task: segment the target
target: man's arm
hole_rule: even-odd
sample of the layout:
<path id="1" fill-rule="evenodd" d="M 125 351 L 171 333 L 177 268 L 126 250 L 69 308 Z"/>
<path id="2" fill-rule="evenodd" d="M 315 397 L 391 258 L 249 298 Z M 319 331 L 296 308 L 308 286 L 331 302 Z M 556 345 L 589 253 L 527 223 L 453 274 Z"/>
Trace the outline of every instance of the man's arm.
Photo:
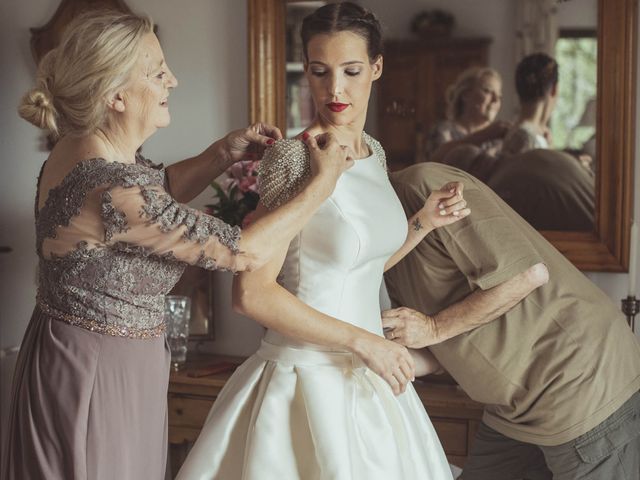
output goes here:
<path id="1" fill-rule="evenodd" d="M 523 272 L 488 290 L 477 290 L 462 300 L 444 309 L 432 316 L 404 307 L 385 311 L 382 315 L 386 337 L 409 348 L 421 348 L 440 343 L 456 336 L 474 329 L 498 318 L 515 306 L 533 291 L 548 282 L 549 274 L 544 263 L 537 263 Z"/>

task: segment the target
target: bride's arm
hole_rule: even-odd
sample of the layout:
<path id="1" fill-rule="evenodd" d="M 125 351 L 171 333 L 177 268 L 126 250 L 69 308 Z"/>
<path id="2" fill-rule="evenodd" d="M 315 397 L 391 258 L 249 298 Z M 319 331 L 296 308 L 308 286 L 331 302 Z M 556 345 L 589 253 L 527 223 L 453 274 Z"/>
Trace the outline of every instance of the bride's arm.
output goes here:
<path id="1" fill-rule="evenodd" d="M 421 349 L 410 349 L 408 350 L 415 363 L 415 373 L 416 377 L 420 377 L 432 374 L 440 374 L 445 372 L 441 365 L 430 350 L 426 347 Z"/>
<path id="2" fill-rule="evenodd" d="M 436 228 L 454 223 L 470 214 L 470 209 L 466 207 L 466 202 L 463 197 L 463 184 L 459 182 L 454 182 L 443 186 L 440 190 L 432 192 L 421 209 L 408 219 L 409 227 L 408 233 L 404 243 L 387 261 L 384 268 L 385 272 L 396 264 L 410 252 L 429 233 Z"/>
<path id="3" fill-rule="evenodd" d="M 312 343 L 351 352 L 361 357 L 368 367 L 383 378 L 392 388 L 396 396 L 405 390 L 407 382 L 414 379 L 414 366 L 413 361 L 406 348 L 363 329 L 320 312 L 305 304 L 277 283 L 276 279 L 284 261 L 287 249 L 283 247 L 266 265 L 252 272 L 244 272 L 234 277 L 233 290 L 233 310 L 252 318 L 264 326 L 286 336 Z M 260 206 L 256 215 L 264 214 L 265 208 Z"/>

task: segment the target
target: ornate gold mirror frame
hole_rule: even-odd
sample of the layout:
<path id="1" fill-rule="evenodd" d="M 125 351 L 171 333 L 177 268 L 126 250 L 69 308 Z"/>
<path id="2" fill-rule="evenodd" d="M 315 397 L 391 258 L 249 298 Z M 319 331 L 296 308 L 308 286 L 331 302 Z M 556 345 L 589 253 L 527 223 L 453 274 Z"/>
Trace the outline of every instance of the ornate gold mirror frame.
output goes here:
<path id="1" fill-rule="evenodd" d="M 596 189 L 597 206 L 594 232 L 580 232 L 544 231 L 543 235 L 580 269 L 591 271 L 626 271 L 629 263 L 629 241 L 631 221 L 633 213 L 633 171 L 635 136 L 636 63 L 637 39 L 637 0 L 598 0 L 598 99 L 597 131 L 598 171 Z M 284 132 L 285 122 L 285 0 L 248 0 L 250 122 L 265 121 L 279 126 Z"/>

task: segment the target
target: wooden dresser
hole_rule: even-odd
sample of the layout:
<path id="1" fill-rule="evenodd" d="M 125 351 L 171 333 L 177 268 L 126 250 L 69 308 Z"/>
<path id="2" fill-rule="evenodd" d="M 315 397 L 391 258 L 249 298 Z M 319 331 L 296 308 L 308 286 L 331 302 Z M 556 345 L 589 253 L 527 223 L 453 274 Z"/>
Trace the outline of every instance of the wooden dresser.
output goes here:
<path id="1" fill-rule="evenodd" d="M 175 476 L 190 447 L 195 441 L 218 394 L 232 373 L 232 369 L 219 373 L 195 377 L 191 375 L 203 374 L 207 368 L 225 362 L 237 364 L 242 362 L 242 358 L 200 354 L 189 359 L 184 369 L 171 374 L 168 397 L 169 405 L 169 441 L 172 479 Z M 450 462 L 459 466 L 463 466 L 482 415 L 482 406 L 469 398 L 458 386 L 446 383 L 418 380 L 413 384 L 429 414 Z"/>
<path id="2" fill-rule="evenodd" d="M 491 38 L 468 38 L 446 37 L 429 39 L 389 41 L 385 43 L 384 62 L 384 73 L 378 82 L 377 111 L 377 138 L 385 148 L 389 168 L 393 170 L 402 168 L 415 162 L 417 158 L 421 160 L 425 134 L 438 122 L 445 119 L 446 107 L 446 90 L 464 70 L 471 66 L 484 66 L 488 64 Z"/>

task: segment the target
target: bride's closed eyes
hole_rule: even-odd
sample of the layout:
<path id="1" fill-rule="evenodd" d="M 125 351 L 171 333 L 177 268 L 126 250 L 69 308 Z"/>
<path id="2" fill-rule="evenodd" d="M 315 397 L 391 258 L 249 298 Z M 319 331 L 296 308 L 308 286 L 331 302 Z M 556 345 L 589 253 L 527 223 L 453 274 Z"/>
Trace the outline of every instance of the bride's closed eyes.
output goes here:
<path id="1" fill-rule="evenodd" d="M 319 77 L 321 77 L 325 76 L 328 72 L 328 70 L 324 69 L 311 69 L 310 71 L 312 75 Z M 344 73 L 349 76 L 356 76 L 360 74 L 361 73 L 361 69 L 348 69 L 344 71 Z"/>

